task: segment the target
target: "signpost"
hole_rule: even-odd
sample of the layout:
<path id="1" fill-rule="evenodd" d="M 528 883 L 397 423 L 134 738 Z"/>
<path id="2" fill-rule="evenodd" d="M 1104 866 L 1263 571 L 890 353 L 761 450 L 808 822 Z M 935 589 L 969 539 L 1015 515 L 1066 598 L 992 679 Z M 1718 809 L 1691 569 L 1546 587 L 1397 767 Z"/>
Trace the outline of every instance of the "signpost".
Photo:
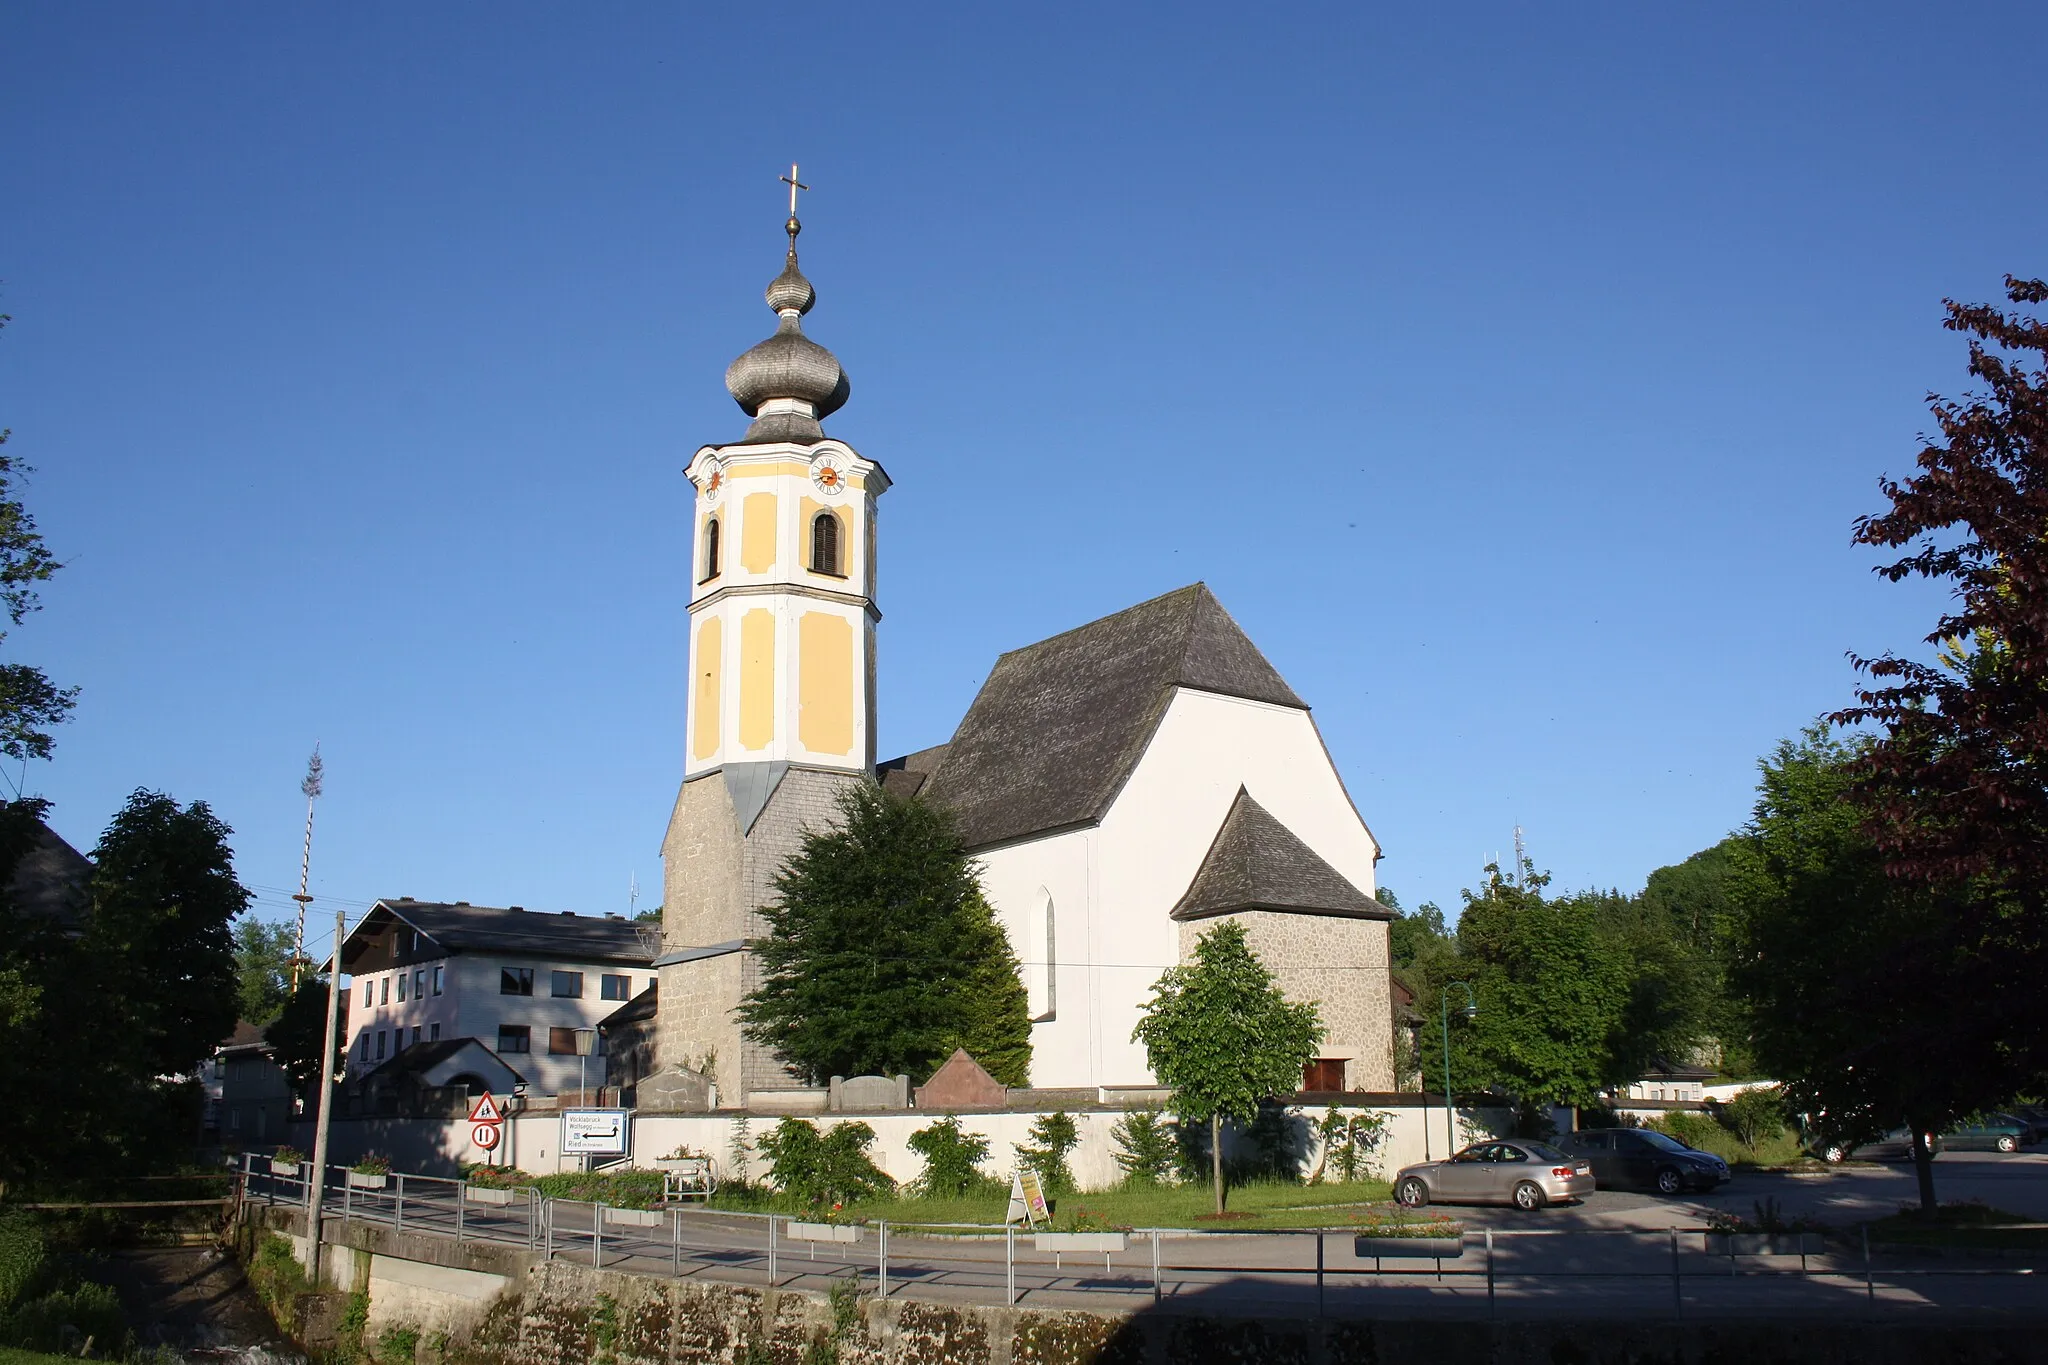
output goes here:
<path id="1" fill-rule="evenodd" d="M 472 1143 L 487 1154 L 492 1152 L 499 1146 L 504 1118 L 503 1111 L 487 1090 L 473 1105 L 469 1117 L 472 1127 Z"/>
<path id="2" fill-rule="evenodd" d="M 572 1109 L 564 1112 L 560 1151 L 566 1155 L 620 1156 L 628 1154 L 628 1111 L 621 1109 Z"/>

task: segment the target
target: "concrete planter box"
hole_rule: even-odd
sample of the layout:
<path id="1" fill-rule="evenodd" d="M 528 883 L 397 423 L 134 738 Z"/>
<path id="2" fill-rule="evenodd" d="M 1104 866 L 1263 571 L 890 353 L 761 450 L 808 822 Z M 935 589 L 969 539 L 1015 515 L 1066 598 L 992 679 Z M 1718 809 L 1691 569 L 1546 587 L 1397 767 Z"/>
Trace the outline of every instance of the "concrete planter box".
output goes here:
<path id="1" fill-rule="evenodd" d="M 348 1183 L 350 1187 L 357 1189 L 374 1190 L 387 1188 L 390 1177 L 386 1174 L 371 1174 L 350 1170 L 348 1174 Z"/>
<path id="2" fill-rule="evenodd" d="M 271 1174 L 279 1176 L 295 1178 L 299 1176 L 302 1164 L 295 1162 L 282 1162 L 271 1158 L 268 1163 Z"/>
<path id="3" fill-rule="evenodd" d="M 465 1185 L 464 1190 L 465 1201 L 471 1204 L 505 1206 L 512 1204 L 516 1198 L 523 1200 L 526 1191 L 504 1188 L 481 1187 L 472 1185 Z"/>
<path id="4" fill-rule="evenodd" d="M 1464 1237 L 1428 1236 L 1357 1236 L 1355 1240 L 1355 1254 L 1361 1258 L 1398 1258 L 1453 1259 L 1462 1257 L 1464 1249 Z"/>
<path id="5" fill-rule="evenodd" d="M 1115 1253 L 1125 1251 L 1127 1244 L 1126 1233 L 1041 1233 L 1035 1235 L 1035 1246 L 1038 1251 Z"/>
<path id="6" fill-rule="evenodd" d="M 791 1220 L 785 1226 L 785 1235 L 796 1240 L 849 1244 L 859 1242 L 861 1229 L 854 1225 L 848 1225 L 802 1222 Z"/>
<path id="7" fill-rule="evenodd" d="M 665 1215 L 658 1211 L 603 1206 L 602 1211 L 603 1224 L 608 1227 L 634 1226 L 639 1227 L 653 1227 L 663 1224 Z"/>
<path id="8" fill-rule="evenodd" d="M 1802 1256 L 1821 1255 L 1825 1248 L 1825 1236 L 1815 1233 L 1709 1233 L 1704 1236 L 1708 1254 L 1723 1256 L 1797 1255 Z"/>

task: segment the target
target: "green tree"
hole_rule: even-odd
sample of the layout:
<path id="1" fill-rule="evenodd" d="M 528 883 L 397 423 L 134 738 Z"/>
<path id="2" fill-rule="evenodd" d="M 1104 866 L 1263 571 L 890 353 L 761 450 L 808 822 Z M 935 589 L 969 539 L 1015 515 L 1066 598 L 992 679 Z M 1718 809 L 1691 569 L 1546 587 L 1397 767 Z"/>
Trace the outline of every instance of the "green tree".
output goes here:
<path id="1" fill-rule="evenodd" d="M 980 890 L 975 870 L 947 811 L 923 800 L 898 798 L 864 783 L 841 794 L 839 828 L 808 833 L 775 882 L 779 900 L 761 909 L 771 934 L 754 945 L 762 967 L 761 983 L 739 1009 L 748 1036 L 774 1048 L 789 1066 L 815 1084 L 835 1075 L 907 1073 L 927 1077 L 957 1048 L 965 1048 L 995 1079 L 1013 1087 L 1028 1084 L 1030 1022 L 1016 956 Z"/>
<path id="2" fill-rule="evenodd" d="M 1728 985 L 1728 974 L 1739 948 L 1739 908 L 1732 890 L 1741 837 L 1734 834 L 1680 862 L 1652 871 L 1640 899 L 1646 907 L 1664 916 L 1673 934 L 1688 947 L 1699 988 L 1702 1030 L 1718 1054 L 1720 1070 L 1730 1076 L 1749 1078 L 1759 1075 L 1749 1043 L 1747 1015 Z"/>
<path id="3" fill-rule="evenodd" d="M 1948 928 L 1969 894 L 1965 887 L 1922 888 L 1891 877 L 1855 795 L 1865 742 L 1844 743 L 1816 725 L 1763 762 L 1756 812 L 1738 852 L 1736 890 L 1741 909 L 1741 949 L 1732 980 L 1747 1004 L 1759 1063 L 1783 1080 L 1787 1107 L 1806 1116 L 1809 1131 L 1828 1141 L 1852 1142 L 1904 1124 L 1911 1127 L 1922 1208 L 1935 1209 L 1932 1165 L 1920 1137 L 2007 1096 L 2010 1078 L 2000 1064 L 1997 1040 L 1983 1036 L 1973 1015 L 1977 981 L 1996 966 L 1958 942 Z"/>
<path id="4" fill-rule="evenodd" d="M 1126 1186 L 1142 1188 L 1156 1187 L 1172 1182 L 1177 1164 L 1177 1152 L 1172 1123 L 1155 1110 L 1138 1110 L 1128 1113 L 1113 1126 L 1112 1134 L 1116 1147 L 1113 1158 L 1124 1173 Z"/>
<path id="5" fill-rule="evenodd" d="M 759 1149 L 769 1162 L 771 1181 L 781 1193 L 802 1204 L 853 1203 L 881 1197 L 893 1191 L 896 1182 L 874 1165 L 868 1151 L 877 1136 L 871 1126 L 859 1121 L 842 1121 L 823 1133 L 807 1120 L 785 1118 L 759 1140 Z"/>
<path id="6" fill-rule="evenodd" d="M 949 1115 L 935 1123 L 912 1133 L 906 1144 L 923 1158 L 926 1167 L 915 1184 L 917 1194 L 929 1198 L 958 1198 L 990 1182 L 977 1165 L 989 1155 L 992 1143 L 988 1137 L 963 1131 L 957 1117 Z"/>
<path id="7" fill-rule="evenodd" d="M 293 925 L 269 923 L 250 917 L 234 926 L 234 952 L 239 984 L 238 998 L 240 1019 L 262 1028 L 276 1018 L 291 995 L 291 962 L 297 942 Z"/>
<path id="8" fill-rule="evenodd" d="M 1068 1154 L 1080 1143 L 1078 1128 L 1071 1116 L 1062 1110 L 1038 1117 L 1027 1131 L 1027 1143 L 1015 1145 L 1014 1152 L 1019 1163 L 1035 1172 L 1045 1195 L 1054 1196 L 1074 1192 L 1075 1180 L 1067 1160 Z"/>
<path id="9" fill-rule="evenodd" d="M 265 1039 L 272 1047 L 276 1061 L 287 1070 L 296 1092 L 303 1097 L 315 1095 L 322 1069 L 321 1052 L 325 1036 L 328 983 L 324 976 L 308 976 L 302 978 L 299 986 L 265 1028 Z M 335 1074 L 341 1075 L 345 1062 L 345 1040 L 349 1035 L 347 1022 L 350 993 L 345 991 L 340 999 L 336 1041 Z"/>
<path id="10" fill-rule="evenodd" d="M 1169 969 L 1156 983 L 1132 1038 L 1145 1046 L 1154 1076 L 1175 1091 L 1172 1106 L 1184 1126 L 1205 1122 L 1210 1130 L 1211 1173 L 1217 1214 L 1226 1208 L 1221 1155 L 1221 1124 L 1226 1118 L 1247 1124 L 1256 1118 L 1261 1100 L 1299 1090 L 1305 1066 L 1324 1034 L 1315 1004 L 1288 1002 L 1250 945 L 1242 924 L 1228 921 L 1198 938 L 1191 963 Z"/>
<path id="11" fill-rule="evenodd" d="M 41 608 L 36 586 L 49 580 L 61 566 L 45 544 L 19 493 L 33 468 L 0 449 L 0 606 L 14 626 L 22 625 L 27 615 Z M 18 761 L 49 758 L 53 742 L 50 731 L 67 718 L 75 704 L 77 688 L 58 689 L 41 669 L 23 663 L 0 663 L 0 752 Z M 7 444 L 12 432 L 0 428 L 0 448 Z M 12 318 L 0 314 L 0 330 Z"/>
<path id="12" fill-rule="evenodd" d="M 1511 880 L 1489 865 L 1486 885 L 1478 892 L 1467 891 L 1458 926 L 1456 967 L 1473 990 L 1478 1014 L 1453 1030 L 1453 1081 L 1462 1088 L 1497 1087 L 1521 1101 L 1589 1106 L 1628 1069 L 1616 1056 L 1630 1001 L 1631 981 L 1627 959 L 1603 936 L 1596 908 L 1586 896 L 1546 900 L 1547 876 L 1525 866 L 1521 878 Z M 1426 1076 L 1443 1076 L 1441 1033 L 1434 1014 L 1423 1031 Z"/>

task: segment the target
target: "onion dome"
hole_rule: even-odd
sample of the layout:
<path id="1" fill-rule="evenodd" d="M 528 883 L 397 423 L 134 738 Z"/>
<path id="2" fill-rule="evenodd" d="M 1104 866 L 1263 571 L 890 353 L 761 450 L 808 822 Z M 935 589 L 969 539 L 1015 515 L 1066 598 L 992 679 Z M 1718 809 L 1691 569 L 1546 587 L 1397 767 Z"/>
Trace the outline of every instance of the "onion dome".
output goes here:
<path id="1" fill-rule="evenodd" d="M 790 241 L 784 270 L 769 284 L 765 297 L 780 319 L 775 334 L 735 358 L 726 373 L 726 386 L 742 410 L 755 420 L 740 444 L 782 442 L 812 443 L 825 438 L 818 421 L 843 406 L 850 392 L 847 376 L 831 352 L 803 335 L 800 318 L 814 305 L 815 291 L 798 268 L 796 241 L 801 226 L 793 214 L 785 225 Z"/>

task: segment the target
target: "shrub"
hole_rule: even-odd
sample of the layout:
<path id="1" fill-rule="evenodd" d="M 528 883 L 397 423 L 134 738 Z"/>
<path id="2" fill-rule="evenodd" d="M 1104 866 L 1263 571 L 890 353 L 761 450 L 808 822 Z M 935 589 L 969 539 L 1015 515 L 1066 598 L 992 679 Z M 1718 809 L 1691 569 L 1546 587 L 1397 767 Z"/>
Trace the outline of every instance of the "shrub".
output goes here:
<path id="1" fill-rule="evenodd" d="M 750 1121 L 747 1115 L 741 1114 L 733 1124 L 729 1158 L 729 1180 L 743 1187 L 749 1183 L 750 1163 L 753 1146 Z"/>
<path id="2" fill-rule="evenodd" d="M 1715 1104 L 1711 1111 L 1721 1124 L 1746 1147 L 1752 1147 L 1783 1130 L 1786 1125 L 1786 1115 L 1781 1092 L 1775 1087 L 1756 1087 L 1740 1092 L 1728 1101 Z"/>
<path id="3" fill-rule="evenodd" d="M 279 1145 L 272 1153 L 270 1159 L 284 1164 L 297 1164 L 306 1160 L 306 1154 L 288 1143 Z"/>
<path id="4" fill-rule="evenodd" d="M 1072 1117 L 1063 1111 L 1056 1111 L 1036 1119 L 1028 1131 L 1029 1143 L 1015 1145 L 1016 1159 L 1037 1174 L 1043 1191 L 1049 1197 L 1074 1192 L 1075 1180 L 1065 1157 L 1079 1144 L 1078 1129 Z"/>
<path id="5" fill-rule="evenodd" d="M 247 1270 L 248 1282 L 269 1310 L 273 1318 L 288 1332 L 296 1330 L 294 1307 L 296 1297 L 311 1288 L 303 1267 L 295 1255 L 290 1241 L 278 1233 L 265 1233 L 255 1250 Z"/>
<path id="6" fill-rule="evenodd" d="M 1268 1101 L 1261 1104 L 1246 1132 L 1255 1154 L 1244 1166 L 1243 1178 L 1299 1181 L 1305 1156 L 1304 1125 L 1294 1121 L 1299 1113 L 1277 1102 Z"/>
<path id="7" fill-rule="evenodd" d="M 379 1337 L 377 1355 L 378 1360 L 385 1362 L 410 1362 L 415 1360 L 418 1350 L 420 1334 L 416 1328 L 393 1326 L 385 1329 Z"/>
<path id="8" fill-rule="evenodd" d="M 385 1155 L 370 1151 L 361 1157 L 352 1165 L 351 1170 L 357 1173 L 367 1175 L 382 1175 L 389 1174 L 392 1168 L 391 1160 Z"/>
<path id="9" fill-rule="evenodd" d="M 876 1136 L 871 1126 L 859 1121 L 842 1122 L 823 1134 L 809 1121 L 787 1117 L 759 1141 L 760 1150 L 769 1159 L 771 1180 L 783 1194 L 803 1204 L 853 1203 L 882 1196 L 894 1190 L 895 1181 L 875 1166 L 867 1153 Z"/>
<path id="10" fill-rule="evenodd" d="M 1322 1156 L 1312 1183 L 1320 1183 L 1326 1174 L 1331 1172 L 1345 1184 L 1372 1176 L 1372 1159 L 1388 1137 L 1388 1114 L 1373 1112 L 1348 1115 L 1333 1105 L 1316 1124 L 1316 1131 L 1322 1145 Z"/>
<path id="11" fill-rule="evenodd" d="M 1703 1148 L 1715 1135 L 1718 1125 L 1705 1115 L 1689 1111 L 1673 1110 L 1665 1113 L 1650 1126 L 1690 1146 Z"/>
<path id="12" fill-rule="evenodd" d="M 1114 1159 L 1125 1175 L 1125 1183 L 1132 1186 L 1153 1187 L 1170 1183 L 1176 1175 L 1177 1152 L 1172 1123 L 1155 1110 L 1131 1112 L 1113 1126 L 1112 1137 L 1116 1144 Z"/>
<path id="13" fill-rule="evenodd" d="M 977 1166 L 988 1156 L 991 1144 L 988 1138 L 962 1131 L 957 1118 L 950 1116 L 915 1132 L 908 1138 L 908 1145 L 925 1160 L 924 1172 L 915 1183 L 916 1192 L 923 1197 L 957 1197 L 991 1181 Z"/>
<path id="14" fill-rule="evenodd" d="M 0 1315 L 4 1315 L 17 1305 L 39 1294 L 46 1286 L 51 1269 L 46 1242 L 39 1227 L 26 1211 L 15 1211 L 0 1215 Z"/>
<path id="15" fill-rule="evenodd" d="M 76 1353 L 82 1340 L 91 1339 L 96 1350 L 117 1357 L 124 1353 L 130 1336 L 116 1292 L 104 1285 L 83 1281 L 70 1290 L 56 1290 L 20 1303 L 0 1317 L 0 1344 L 36 1351 Z"/>

